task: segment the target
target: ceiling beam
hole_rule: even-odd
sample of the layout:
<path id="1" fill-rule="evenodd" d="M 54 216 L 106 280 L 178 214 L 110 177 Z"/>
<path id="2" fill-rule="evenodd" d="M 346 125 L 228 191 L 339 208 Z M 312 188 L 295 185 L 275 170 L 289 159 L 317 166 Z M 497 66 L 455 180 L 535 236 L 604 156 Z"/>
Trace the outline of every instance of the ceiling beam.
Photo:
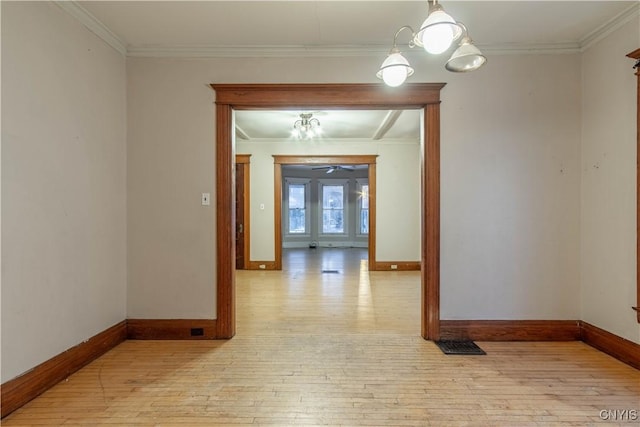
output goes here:
<path id="1" fill-rule="evenodd" d="M 249 136 L 243 129 L 236 125 L 235 128 L 235 132 L 237 137 L 244 140 L 249 140 L 251 139 Z"/>
<path id="2" fill-rule="evenodd" d="M 372 138 L 374 140 L 378 140 L 382 139 L 387 132 L 391 129 L 396 122 L 400 115 L 402 114 L 403 110 L 390 110 L 387 114 L 374 134 Z"/>

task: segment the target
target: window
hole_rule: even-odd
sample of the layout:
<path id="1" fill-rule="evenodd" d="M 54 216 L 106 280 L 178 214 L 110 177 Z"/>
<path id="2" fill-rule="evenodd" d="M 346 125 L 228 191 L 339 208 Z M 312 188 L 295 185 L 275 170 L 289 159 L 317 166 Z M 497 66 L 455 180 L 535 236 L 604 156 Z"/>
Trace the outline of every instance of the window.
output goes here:
<path id="1" fill-rule="evenodd" d="M 359 211 L 358 220 L 358 233 L 366 236 L 369 232 L 369 189 L 368 180 L 357 180 L 358 188 L 358 207 Z"/>
<path id="2" fill-rule="evenodd" d="M 286 181 L 286 214 L 287 222 L 286 233 L 292 235 L 302 235 L 309 234 L 309 217 L 308 213 L 309 195 L 308 186 L 310 180 L 296 180 L 287 178 Z"/>
<path id="3" fill-rule="evenodd" d="M 321 232 L 324 234 L 346 234 L 345 213 L 345 197 L 347 193 L 346 188 L 347 186 L 346 181 L 338 180 L 323 180 L 320 185 L 321 205 L 322 209 L 321 216 Z"/>

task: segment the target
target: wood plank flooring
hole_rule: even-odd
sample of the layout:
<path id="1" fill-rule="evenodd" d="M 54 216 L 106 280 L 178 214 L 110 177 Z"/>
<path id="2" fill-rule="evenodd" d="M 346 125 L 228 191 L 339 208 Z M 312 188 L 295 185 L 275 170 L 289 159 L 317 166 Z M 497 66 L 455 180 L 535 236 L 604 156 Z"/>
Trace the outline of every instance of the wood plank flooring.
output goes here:
<path id="1" fill-rule="evenodd" d="M 241 271 L 237 272 L 238 323 L 236 337 L 227 341 L 127 341 L 1 421 L 6 426 L 44 425 L 84 426 L 99 425 L 118 426 L 279 425 L 410 426 L 530 426 L 640 425 L 632 416 L 601 419 L 601 410 L 635 410 L 640 417 L 640 372 L 580 342 L 552 343 L 477 343 L 487 352 L 486 356 L 445 356 L 434 344 L 419 337 L 420 272 L 367 272 L 365 249 L 284 250 L 284 271 Z"/>

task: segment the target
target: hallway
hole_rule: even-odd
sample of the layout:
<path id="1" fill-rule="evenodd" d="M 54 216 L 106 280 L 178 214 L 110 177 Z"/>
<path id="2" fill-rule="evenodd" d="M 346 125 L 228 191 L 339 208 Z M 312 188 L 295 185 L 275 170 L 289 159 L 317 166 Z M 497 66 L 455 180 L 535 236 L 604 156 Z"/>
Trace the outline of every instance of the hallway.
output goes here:
<path id="1" fill-rule="evenodd" d="M 319 248 L 315 249 L 284 249 L 283 254 L 283 271 L 237 271 L 238 325 L 237 334 L 301 334 L 316 333 L 319 329 L 325 334 L 375 334 L 388 333 L 419 336 L 420 330 L 420 272 L 368 272 L 367 248 Z"/>

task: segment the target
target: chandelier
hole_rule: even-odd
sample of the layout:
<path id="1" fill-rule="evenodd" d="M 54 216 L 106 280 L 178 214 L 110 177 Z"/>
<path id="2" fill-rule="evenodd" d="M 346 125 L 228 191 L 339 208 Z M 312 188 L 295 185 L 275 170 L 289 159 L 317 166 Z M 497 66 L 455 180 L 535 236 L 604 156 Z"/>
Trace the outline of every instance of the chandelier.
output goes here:
<path id="1" fill-rule="evenodd" d="M 295 121 L 293 128 L 292 135 L 300 139 L 310 139 L 321 134 L 320 122 L 317 118 L 313 118 L 311 113 L 301 113 L 299 120 Z"/>
<path id="2" fill-rule="evenodd" d="M 419 30 L 415 32 L 410 26 L 404 26 L 397 30 L 394 37 L 393 46 L 388 56 L 382 64 L 376 75 L 385 82 L 388 86 L 395 87 L 402 85 L 406 79 L 414 73 L 414 69 L 410 65 L 397 46 L 397 39 L 402 30 L 409 30 L 412 34 L 408 45 L 410 49 L 416 46 L 423 47 L 428 54 L 440 54 L 448 50 L 452 43 L 459 39 L 458 46 L 445 65 L 446 69 L 453 72 L 465 72 L 477 70 L 486 62 L 486 58 L 473 43 L 464 24 L 457 22 L 444 11 L 443 7 L 434 0 L 429 0 L 429 13 Z"/>

